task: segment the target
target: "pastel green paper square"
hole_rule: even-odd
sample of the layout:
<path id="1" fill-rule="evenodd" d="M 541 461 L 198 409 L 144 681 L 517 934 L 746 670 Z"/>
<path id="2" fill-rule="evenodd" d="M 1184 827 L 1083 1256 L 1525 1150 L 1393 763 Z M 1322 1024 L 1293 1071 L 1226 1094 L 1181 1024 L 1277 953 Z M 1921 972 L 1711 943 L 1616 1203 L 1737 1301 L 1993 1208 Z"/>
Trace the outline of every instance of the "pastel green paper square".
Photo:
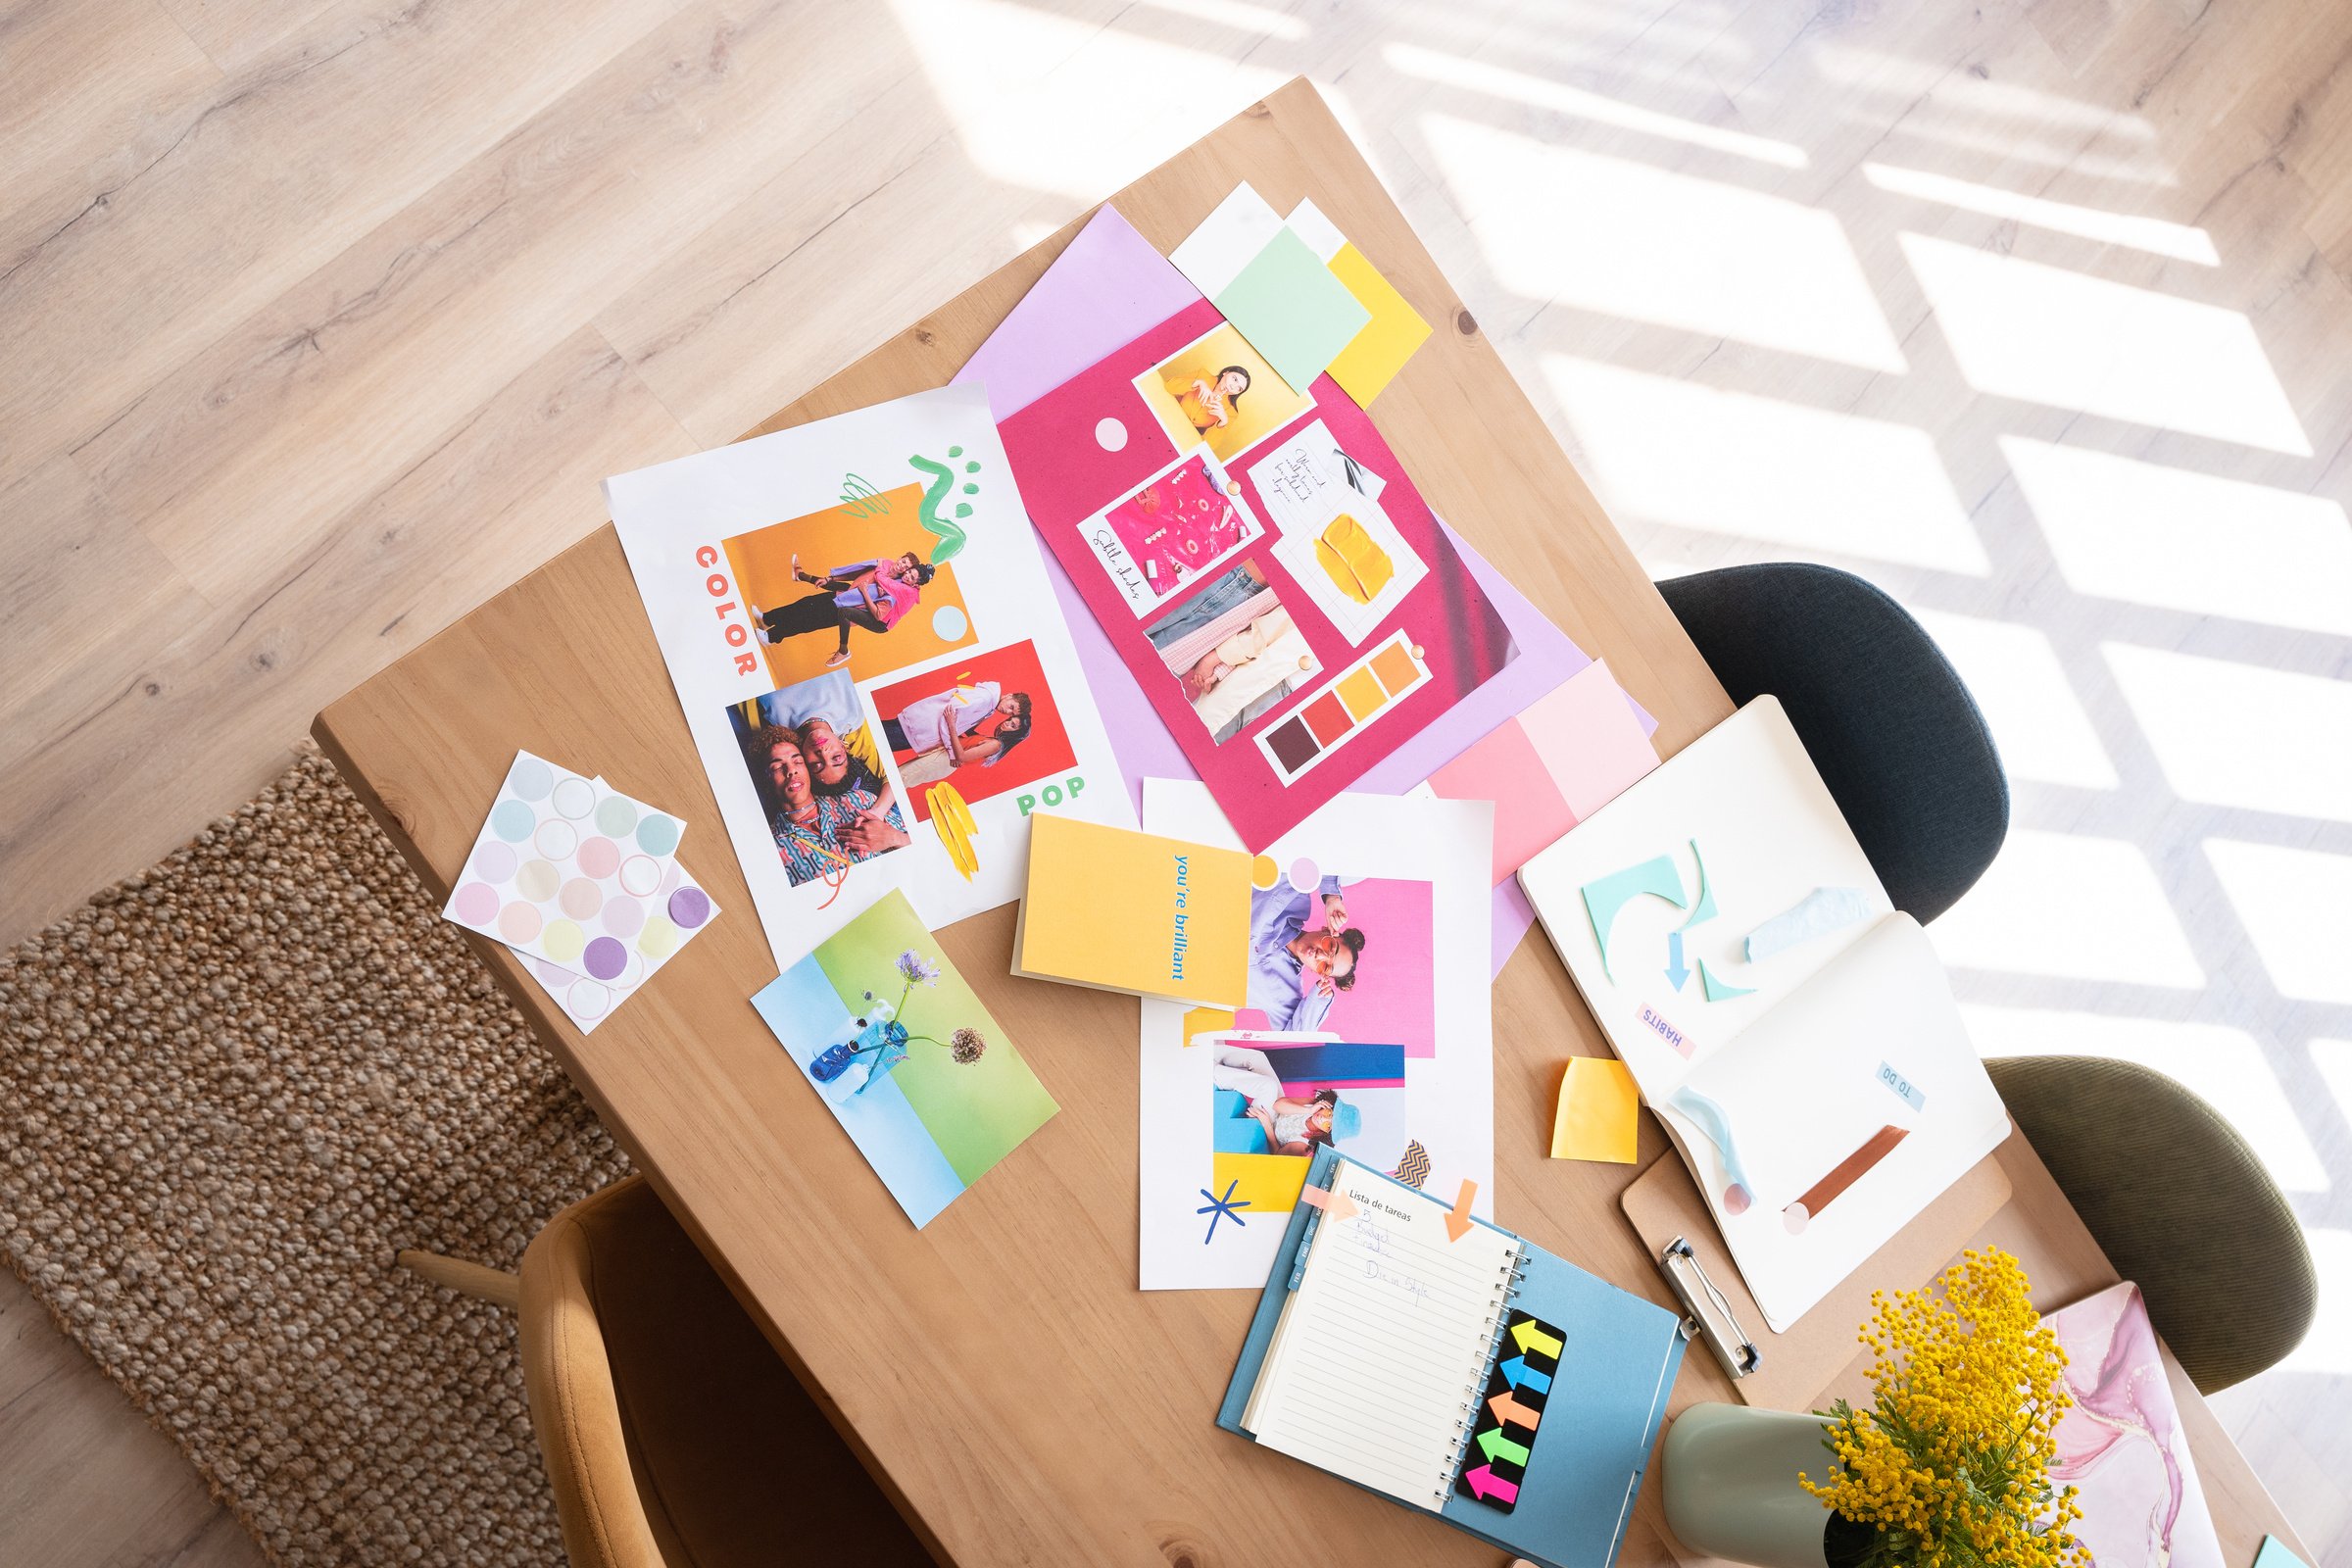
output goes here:
<path id="1" fill-rule="evenodd" d="M 1370 321 L 1370 313 L 1295 232 L 1285 226 L 1214 299 L 1217 308 L 1293 389 L 1303 393 Z"/>

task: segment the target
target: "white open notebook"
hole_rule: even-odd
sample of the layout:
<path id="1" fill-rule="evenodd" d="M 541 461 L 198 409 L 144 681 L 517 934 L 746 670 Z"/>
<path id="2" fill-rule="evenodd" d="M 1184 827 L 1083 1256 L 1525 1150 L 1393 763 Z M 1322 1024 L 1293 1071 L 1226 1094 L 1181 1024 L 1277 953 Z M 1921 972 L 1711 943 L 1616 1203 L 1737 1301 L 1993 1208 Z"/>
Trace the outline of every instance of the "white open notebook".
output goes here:
<path id="1" fill-rule="evenodd" d="M 1476 1223 L 1457 1243 L 1447 1236 L 1446 1205 L 1421 1194 L 1350 1183 L 1361 1211 L 1346 1221 L 1318 1223 L 1266 1352 L 1242 1423 L 1261 1444 L 1420 1507 L 1443 1508 L 1465 1442 L 1465 1403 L 1481 1390 L 1523 1247 L 1509 1234 Z"/>
<path id="2" fill-rule="evenodd" d="M 1760 697 L 1628 789 L 1520 869 L 1519 881 L 1601 1027 L 1687 1161 L 1768 1325 L 1784 1332 L 2008 1135 L 2008 1117 L 1966 1033 L 1932 942 L 1890 900 L 1777 700 Z"/>

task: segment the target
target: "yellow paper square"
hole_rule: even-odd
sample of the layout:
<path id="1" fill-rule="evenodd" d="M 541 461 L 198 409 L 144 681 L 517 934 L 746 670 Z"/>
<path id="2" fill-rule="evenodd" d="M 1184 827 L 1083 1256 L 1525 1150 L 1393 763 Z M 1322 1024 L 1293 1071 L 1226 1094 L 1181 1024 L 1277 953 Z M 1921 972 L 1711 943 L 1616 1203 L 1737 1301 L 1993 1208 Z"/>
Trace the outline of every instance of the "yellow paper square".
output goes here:
<path id="1" fill-rule="evenodd" d="M 1218 1152 L 1212 1154 L 1212 1192 L 1221 1199 L 1233 1183 L 1232 1199 L 1238 1205 L 1246 1200 L 1250 1214 L 1287 1212 L 1295 1208 L 1311 1161 L 1306 1158 L 1272 1154 L 1243 1154 Z"/>
<path id="2" fill-rule="evenodd" d="M 1371 316 L 1371 320 L 1327 367 L 1327 373 L 1361 406 L 1369 406 L 1430 335 L 1433 329 L 1351 243 L 1344 246 L 1326 265 Z"/>
<path id="3" fill-rule="evenodd" d="M 1550 1152 L 1551 1157 L 1624 1163 L 1636 1162 L 1640 1101 L 1633 1077 L 1624 1063 L 1614 1057 L 1571 1057 L 1561 1081 Z"/>
<path id="4" fill-rule="evenodd" d="M 1187 1049 L 1207 1035 L 1224 1033 L 1234 1028 L 1234 1012 L 1227 1009 L 1208 1007 L 1195 1007 L 1188 1010 L 1182 1025 L 1183 1043 Z"/>

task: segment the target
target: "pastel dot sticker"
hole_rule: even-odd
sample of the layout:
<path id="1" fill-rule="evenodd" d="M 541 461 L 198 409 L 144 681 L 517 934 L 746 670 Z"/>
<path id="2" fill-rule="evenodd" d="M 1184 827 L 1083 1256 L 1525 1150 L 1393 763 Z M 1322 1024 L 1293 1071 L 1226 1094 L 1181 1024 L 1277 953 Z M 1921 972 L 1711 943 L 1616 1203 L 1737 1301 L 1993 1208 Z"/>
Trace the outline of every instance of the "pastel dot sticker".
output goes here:
<path id="1" fill-rule="evenodd" d="M 578 979 L 560 994 L 566 1012 L 577 1022 L 586 1024 L 601 1018 L 612 1008 L 613 995 L 609 988 L 591 979 Z"/>
<path id="2" fill-rule="evenodd" d="M 582 956 L 582 967 L 589 976 L 601 981 L 610 981 L 620 975 L 627 965 L 629 952 L 622 942 L 611 936 L 599 936 L 588 943 Z"/>
<path id="3" fill-rule="evenodd" d="M 1102 449 L 1107 452 L 1117 452 L 1123 450 L 1128 441 L 1128 432 L 1123 422 L 1115 417 L 1103 416 L 1095 427 L 1095 438 Z"/>
<path id="4" fill-rule="evenodd" d="M 963 638 L 968 628 L 968 618 L 960 608 L 951 605 L 941 607 L 933 613 L 932 624 L 934 635 L 943 642 L 955 642 Z"/>
<path id="5" fill-rule="evenodd" d="M 486 925 L 498 915 L 499 900 L 494 889 L 482 882 L 470 882 L 460 888 L 452 902 L 452 906 L 460 920 L 467 925 L 478 926 Z"/>
<path id="6" fill-rule="evenodd" d="M 1272 857 L 1262 854 L 1253 858 L 1251 868 L 1251 886 L 1257 890 L 1268 891 L 1275 887 L 1280 873 L 1278 864 Z"/>
<path id="7" fill-rule="evenodd" d="M 543 760 L 526 754 L 520 756 L 509 774 L 508 787 L 514 795 L 526 802 L 537 802 L 548 798 L 554 786 L 554 769 Z"/>
<path id="8" fill-rule="evenodd" d="M 596 792 L 594 786 L 586 779 L 571 775 L 558 782 L 552 792 L 553 806 L 562 816 L 574 821 L 587 817 L 596 806 Z"/>
<path id="9" fill-rule="evenodd" d="M 1289 881 L 1295 890 L 1303 893 L 1312 893 L 1318 888 L 1320 879 L 1317 865 L 1310 858 L 1301 857 L 1294 861 L 1289 871 Z"/>
<path id="10" fill-rule="evenodd" d="M 674 858 L 687 826 L 682 819 L 528 752 L 516 753 L 443 913 L 455 922 L 506 942 L 561 1009 L 585 1031 L 620 1006 L 632 990 L 721 911 Z M 958 607 L 951 623 L 968 641 L 969 623 Z"/>
<path id="11" fill-rule="evenodd" d="M 540 938 L 540 945 L 549 957 L 557 962 L 568 965 L 578 958 L 585 945 L 586 939 L 584 931 L 575 923 L 566 919 L 558 919 L 548 923 Z"/>
<path id="12" fill-rule="evenodd" d="M 648 918 L 645 926 L 637 938 L 637 950 L 650 961 L 658 962 L 667 956 L 676 947 L 679 939 L 677 927 L 664 916 L 657 914 Z"/>
<path id="13" fill-rule="evenodd" d="M 620 849 L 612 839 L 592 836 L 582 842 L 574 854 L 580 870 L 584 875 L 599 879 L 611 878 L 617 869 L 620 859 Z"/>
<path id="14" fill-rule="evenodd" d="M 635 837 L 637 845 L 644 853 L 659 858 L 668 857 L 675 851 L 678 842 L 680 825 L 676 818 L 661 814 L 649 814 L 637 825 Z"/>

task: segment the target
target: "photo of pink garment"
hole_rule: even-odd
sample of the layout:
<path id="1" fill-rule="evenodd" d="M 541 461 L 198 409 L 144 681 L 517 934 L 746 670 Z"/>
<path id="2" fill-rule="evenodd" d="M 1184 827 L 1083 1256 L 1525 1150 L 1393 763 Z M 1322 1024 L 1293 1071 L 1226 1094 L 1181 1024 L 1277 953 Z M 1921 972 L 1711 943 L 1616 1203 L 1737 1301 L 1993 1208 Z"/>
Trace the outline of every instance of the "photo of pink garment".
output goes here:
<path id="1" fill-rule="evenodd" d="M 1203 460 L 1196 457 L 1108 511 L 1106 521 L 1145 574 L 1155 595 L 1162 598 L 1196 576 L 1253 532 L 1246 527 L 1244 514 L 1212 480 Z"/>

